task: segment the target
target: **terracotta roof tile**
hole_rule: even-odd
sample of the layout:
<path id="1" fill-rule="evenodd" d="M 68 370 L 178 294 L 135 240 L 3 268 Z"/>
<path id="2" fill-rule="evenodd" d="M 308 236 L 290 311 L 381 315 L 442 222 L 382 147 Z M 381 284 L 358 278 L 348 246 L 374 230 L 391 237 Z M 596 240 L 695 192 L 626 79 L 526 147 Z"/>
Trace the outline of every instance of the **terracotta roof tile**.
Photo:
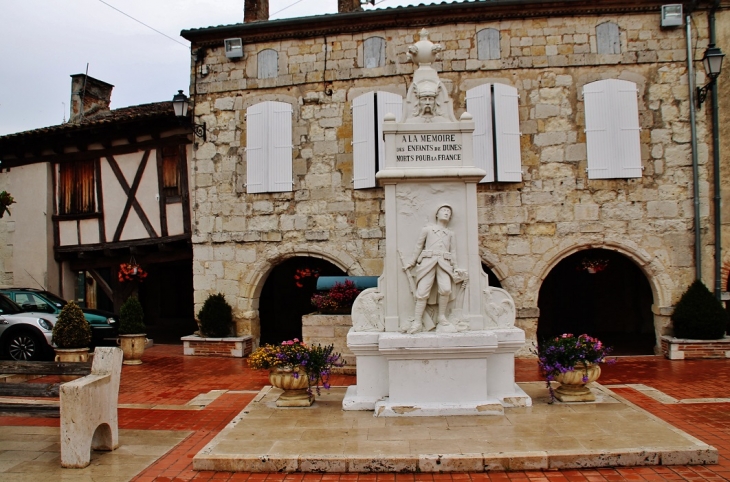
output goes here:
<path id="1" fill-rule="evenodd" d="M 71 132 L 85 128 L 105 125 L 115 123 L 126 123 L 134 121 L 142 120 L 146 118 L 165 117 L 174 117 L 174 112 L 171 101 L 152 103 L 125 107 L 108 111 L 99 111 L 86 116 L 82 120 L 58 125 L 29 130 L 3 136 L 0 136 L 0 140 L 10 140 L 42 134 L 56 133 L 66 131 Z"/>

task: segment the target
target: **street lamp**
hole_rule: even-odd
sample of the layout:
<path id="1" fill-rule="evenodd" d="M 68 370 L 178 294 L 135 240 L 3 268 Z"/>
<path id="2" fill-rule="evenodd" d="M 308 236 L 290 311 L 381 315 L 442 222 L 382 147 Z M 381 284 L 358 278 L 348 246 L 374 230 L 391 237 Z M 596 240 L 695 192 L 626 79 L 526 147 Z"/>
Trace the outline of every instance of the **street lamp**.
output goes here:
<path id="1" fill-rule="evenodd" d="M 706 85 L 702 87 L 697 87 L 697 106 L 700 110 L 702 104 L 705 100 L 709 89 L 713 88 L 715 82 L 721 71 L 723 59 L 725 55 L 720 48 L 714 46 L 714 44 L 710 44 L 704 53 L 702 61 L 706 74 L 710 79 Z"/>
<path id="2" fill-rule="evenodd" d="M 188 97 L 184 94 L 182 90 L 179 90 L 177 94 L 173 97 L 172 101 L 175 114 L 178 118 L 187 118 L 188 102 Z M 193 123 L 193 131 L 195 135 L 203 139 L 204 143 L 206 140 L 206 124 L 205 122 L 201 125 Z"/>

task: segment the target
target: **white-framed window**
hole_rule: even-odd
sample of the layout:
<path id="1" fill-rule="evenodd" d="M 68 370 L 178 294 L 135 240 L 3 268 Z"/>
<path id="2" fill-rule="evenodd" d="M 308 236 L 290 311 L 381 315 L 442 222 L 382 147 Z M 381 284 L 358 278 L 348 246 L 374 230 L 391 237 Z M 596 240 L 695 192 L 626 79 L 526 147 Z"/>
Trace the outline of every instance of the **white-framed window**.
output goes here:
<path id="1" fill-rule="evenodd" d="M 499 30 L 492 28 L 486 28 L 477 32 L 477 54 L 479 60 L 493 60 L 501 58 L 500 45 L 500 35 Z"/>
<path id="2" fill-rule="evenodd" d="M 607 79 L 586 84 L 583 88 L 585 113 L 588 174 L 589 179 L 633 178 L 642 177 L 639 116 L 636 84 L 630 81 L 615 79 Z"/>
<path id="3" fill-rule="evenodd" d="M 272 49 L 267 49 L 260 51 L 257 55 L 257 63 L 258 71 L 257 76 L 259 79 L 276 78 L 278 75 L 278 52 Z"/>
<path id="4" fill-rule="evenodd" d="M 401 121 L 403 100 L 400 95 L 381 91 L 365 93 L 353 99 L 352 107 L 353 113 L 353 170 L 354 174 L 353 183 L 355 189 L 371 188 L 376 186 L 375 174 L 385 164 L 385 149 L 382 130 L 384 117 L 388 112 L 394 114 L 397 122 Z"/>
<path id="5" fill-rule="evenodd" d="M 383 67 L 385 64 L 385 48 L 386 42 L 384 38 L 380 37 L 371 37 L 364 40 L 363 45 L 363 50 L 364 68 L 372 68 Z"/>
<path id="6" fill-rule="evenodd" d="M 596 26 L 597 50 L 597 54 L 620 54 L 621 52 L 620 37 L 619 28 L 617 24 L 613 22 L 605 22 Z"/>
<path id="7" fill-rule="evenodd" d="M 469 89 L 466 93 L 466 109 L 474 117 L 475 129 L 473 136 L 473 153 L 475 166 L 485 170 L 488 174 L 479 182 L 522 182 L 519 110 L 519 95 L 516 88 L 501 83 L 488 83 Z"/>
<path id="8" fill-rule="evenodd" d="M 292 105 L 287 103 L 272 101 L 268 101 L 254 104 L 246 110 L 246 117 L 247 133 L 246 140 L 247 182 L 246 187 L 248 193 L 274 192 L 285 192 L 292 191 Z"/>

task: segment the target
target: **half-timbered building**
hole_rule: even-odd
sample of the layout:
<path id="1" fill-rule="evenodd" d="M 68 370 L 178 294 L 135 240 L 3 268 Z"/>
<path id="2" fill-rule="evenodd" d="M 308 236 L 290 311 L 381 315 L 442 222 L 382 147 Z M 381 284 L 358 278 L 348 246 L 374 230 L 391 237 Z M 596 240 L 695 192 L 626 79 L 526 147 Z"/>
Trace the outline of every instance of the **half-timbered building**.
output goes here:
<path id="1" fill-rule="evenodd" d="M 192 150 L 190 120 L 176 118 L 171 101 L 109 109 L 113 86 L 82 74 L 72 75 L 71 116 L 68 123 L 0 137 L 0 187 L 14 195 L 16 203 L 11 206 L 12 215 L 0 221 L 0 255 L 3 286 L 46 288 L 68 299 L 76 299 L 90 307 L 116 311 L 132 291 L 137 291 L 142 302 L 150 332 L 159 338 L 172 338 L 190 334 L 196 329 L 193 312 L 192 283 L 191 215 L 188 162 Z M 129 280 L 119 273 L 128 264 L 147 273 L 147 278 Z"/>

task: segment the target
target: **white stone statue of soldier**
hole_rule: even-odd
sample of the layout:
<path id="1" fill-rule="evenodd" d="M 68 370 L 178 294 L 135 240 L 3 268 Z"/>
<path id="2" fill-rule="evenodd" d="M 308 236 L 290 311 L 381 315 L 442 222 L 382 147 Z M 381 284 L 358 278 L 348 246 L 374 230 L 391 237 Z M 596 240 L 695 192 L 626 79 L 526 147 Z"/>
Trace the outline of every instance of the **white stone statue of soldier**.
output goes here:
<path id="1" fill-rule="evenodd" d="M 414 319 L 407 332 L 412 334 L 424 330 L 423 316 L 427 305 L 438 303 L 437 331 L 444 332 L 456 332 L 457 328 L 447 319 L 446 312 L 449 303 L 455 296 L 454 284 L 464 279 L 465 272 L 457 268 L 456 259 L 456 244 L 454 234 L 447 226 L 452 216 L 452 209 L 450 205 L 444 203 L 436 210 L 436 224 L 427 224 L 421 231 L 411 261 L 403 267 L 409 277 L 411 268 L 415 266 L 415 310 Z"/>

